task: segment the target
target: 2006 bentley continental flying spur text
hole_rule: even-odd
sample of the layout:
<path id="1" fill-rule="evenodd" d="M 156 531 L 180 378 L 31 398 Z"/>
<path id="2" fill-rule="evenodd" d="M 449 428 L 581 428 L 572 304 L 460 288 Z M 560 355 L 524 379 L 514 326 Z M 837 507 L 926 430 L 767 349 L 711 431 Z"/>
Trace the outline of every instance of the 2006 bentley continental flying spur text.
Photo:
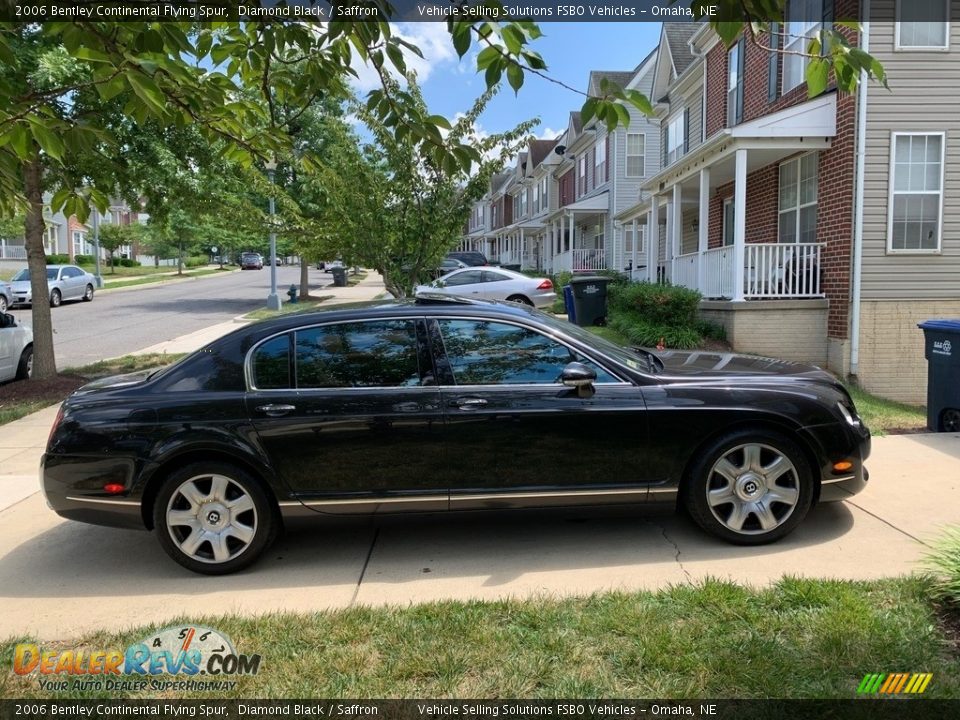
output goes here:
<path id="1" fill-rule="evenodd" d="M 416 300 L 366 303 L 276 318 L 239 329 L 161 371 L 94 381 L 74 393 L 62 405 L 42 461 L 42 482 L 49 505 L 63 517 L 91 523 L 154 530 L 165 551 L 181 565 L 200 573 L 228 573 L 253 563 L 291 518 L 329 515 L 649 503 L 672 504 L 686 510 L 703 529 L 734 544 L 761 544 L 791 533 L 817 501 L 841 500 L 865 488 L 870 436 L 842 384 L 818 368 L 769 359 L 701 352 L 653 352 L 616 346 L 573 325 L 516 304 L 426 296 Z"/>

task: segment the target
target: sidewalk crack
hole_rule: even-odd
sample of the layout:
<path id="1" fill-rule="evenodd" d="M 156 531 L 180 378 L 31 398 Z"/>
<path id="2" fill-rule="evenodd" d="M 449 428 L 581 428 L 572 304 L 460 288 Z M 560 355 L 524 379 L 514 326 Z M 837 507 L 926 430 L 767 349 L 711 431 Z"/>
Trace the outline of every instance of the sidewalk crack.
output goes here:
<path id="1" fill-rule="evenodd" d="M 686 577 L 689 582 L 693 582 L 693 578 L 689 571 L 685 567 L 681 558 L 682 551 L 678 544 L 670 537 L 664 525 L 658 522 L 648 520 L 649 523 L 659 529 L 664 539 L 674 548 L 675 552 L 674 559 L 677 564 Z"/>
<path id="2" fill-rule="evenodd" d="M 379 527 L 375 529 L 360 575 L 358 578 L 357 583 L 350 601 L 349 606 L 350 607 L 354 606 L 362 583 L 373 553 L 379 534 Z"/>

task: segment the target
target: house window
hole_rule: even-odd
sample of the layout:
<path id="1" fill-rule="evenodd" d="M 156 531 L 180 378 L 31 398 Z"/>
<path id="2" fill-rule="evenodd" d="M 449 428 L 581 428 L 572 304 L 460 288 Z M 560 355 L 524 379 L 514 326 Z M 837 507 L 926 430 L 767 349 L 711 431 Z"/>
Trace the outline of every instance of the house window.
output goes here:
<path id="1" fill-rule="evenodd" d="M 44 234 L 44 246 L 46 254 L 56 254 L 57 240 L 57 228 L 53 225 L 47 225 Z"/>
<path id="2" fill-rule="evenodd" d="M 583 152 L 578 159 L 578 195 L 586 194 L 587 189 L 586 181 L 587 179 L 586 175 L 587 169 L 587 152 Z"/>
<path id="3" fill-rule="evenodd" d="M 626 176 L 639 178 L 645 176 L 645 135 L 640 133 L 628 133 L 626 137 Z"/>
<path id="4" fill-rule="evenodd" d="M 632 256 L 634 249 L 634 242 L 636 238 L 638 244 L 637 249 L 638 254 L 644 252 L 644 239 L 645 235 L 643 226 L 637 225 L 636 232 L 636 237 L 634 235 L 634 227 L 632 223 L 624 226 L 624 254 L 628 256 Z"/>
<path id="5" fill-rule="evenodd" d="M 533 199 L 532 203 L 533 207 L 533 214 L 539 213 L 540 209 L 540 185 L 538 182 L 533 189 Z"/>
<path id="6" fill-rule="evenodd" d="M 778 240 L 782 243 L 816 243 L 817 201 L 817 154 L 811 153 L 779 165 L 779 225 Z"/>
<path id="7" fill-rule="evenodd" d="M 785 25 L 782 93 L 784 94 L 797 87 L 805 81 L 805 73 L 809 60 L 807 54 L 810 41 L 820 30 L 823 11 L 822 0 L 790 0 L 787 11 L 788 21 Z"/>
<path id="8" fill-rule="evenodd" d="M 944 133 L 939 133 L 893 134 L 891 152 L 892 161 L 891 174 L 891 188 L 888 250 L 893 251 L 940 251 L 941 213 L 943 195 Z"/>
<path id="9" fill-rule="evenodd" d="M 668 123 L 667 129 L 666 164 L 668 165 L 674 162 L 684 155 L 685 136 L 685 112 L 680 112 L 671 119 Z"/>
<path id="10" fill-rule="evenodd" d="M 728 77 L 727 100 L 727 125 L 731 127 L 741 122 L 743 113 L 742 100 L 743 96 L 741 90 L 743 79 L 742 75 L 743 69 L 741 54 L 744 50 L 742 41 L 734 45 L 728 52 Z"/>
<path id="11" fill-rule="evenodd" d="M 72 235 L 74 255 L 83 255 L 90 254 L 89 244 L 86 241 L 86 234 L 80 231 L 73 231 Z"/>
<path id="12" fill-rule="evenodd" d="M 722 240 L 724 246 L 732 246 L 734 243 L 735 229 L 735 207 L 733 199 L 726 199 L 723 204 L 723 215 Z"/>
<path id="13" fill-rule="evenodd" d="M 949 0 L 911 0 L 907 2 L 899 0 L 896 7 L 896 49 L 945 50 L 949 45 Z"/>
<path id="14" fill-rule="evenodd" d="M 539 185 L 540 205 L 539 210 L 547 210 L 549 206 L 548 197 L 548 179 L 545 175 L 540 181 Z"/>
<path id="15" fill-rule="evenodd" d="M 594 230 L 594 247 L 599 249 L 604 247 L 604 225 L 603 223 L 595 225 Z"/>
<path id="16" fill-rule="evenodd" d="M 594 167 L 593 186 L 596 187 L 604 182 L 606 173 L 606 157 L 605 144 L 597 143 L 594 147 Z"/>

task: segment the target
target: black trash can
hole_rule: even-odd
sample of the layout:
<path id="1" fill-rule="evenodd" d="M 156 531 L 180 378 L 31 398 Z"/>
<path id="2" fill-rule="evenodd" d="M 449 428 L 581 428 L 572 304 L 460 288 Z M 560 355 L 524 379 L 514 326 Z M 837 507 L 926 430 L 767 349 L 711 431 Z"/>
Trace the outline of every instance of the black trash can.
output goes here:
<path id="1" fill-rule="evenodd" d="M 925 333 L 925 354 L 928 364 L 927 419 L 928 429 L 937 432 L 960 432 L 960 319 L 937 319 L 917 324 Z"/>
<path id="2" fill-rule="evenodd" d="M 607 285 L 610 279 L 602 276 L 584 276 L 571 278 L 570 283 L 575 311 L 574 323 L 580 326 L 604 325 L 606 321 L 607 309 Z"/>
<path id="3" fill-rule="evenodd" d="M 332 269 L 333 285 L 336 287 L 343 287 L 347 286 L 346 268 L 342 267 L 336 267 Z"/>

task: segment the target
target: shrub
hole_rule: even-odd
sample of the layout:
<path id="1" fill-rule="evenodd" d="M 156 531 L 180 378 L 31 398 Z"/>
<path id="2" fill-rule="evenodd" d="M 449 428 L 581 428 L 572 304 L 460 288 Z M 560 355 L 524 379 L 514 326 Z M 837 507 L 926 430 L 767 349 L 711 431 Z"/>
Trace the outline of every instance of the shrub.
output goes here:
<path id="1" fill-rule="evenodd" d="M 710 321 L 701 319 L 696 322 L 696 329 L 699 335 L 704 338 L 709 339 L 722 341 L 726 341 L 726 330 L 723 325 Z"/>
<path id="2" fill-rule="evenodd" d="M 192 268 L 204 266 L 208 264 L 209 258 L 205 256 L 190 256 L 184 258 L 184 266 L 188 268 Z"/>
<path id="3" fill-rule="evenodd" d="M 91 255 L 86 255 L 78 254 L 80 255 L 75 255 L 74 262 L 79 265 L 91 265 L 95 263 L 95 258 Z"/>
<path id="4" fill-rule="evenodd" d="M 614 283 L 609 289 L 609 301 L 610 308 L 617 311 L 635 313 L 649 324 L 693 328 L 697 325 L 697 310 L 702 296 L 697 291 L 682 287 L 646 282 L 637 283 Z"/>
<path id="5" fill-rule="evenodd" d="M 139 267 L 142 265 L 139 261 L 128 258 L 120 258 L 120 265 L 124 267 Z"/>
<path id="6" fill-rule="evenodd" d="M 936 542 L 926 558 L 926 565 L 933 573 L 933 589 L 937 599 L 951 605 L 955 608 L 960 607 L 960 527 L 948 528 Z"/>
<path id="7" fill-rule="evenodd" d="M 66 254 L 52 254 L 46 256 L 46 263 L 49 265 L 54 265 L 65 264 L 69 263 L 69 256 Z"/>
<path id="8" fill-rule="evenodd" d="M 634 345 L 656 347 L 662 339 L 666 347 L 681 349 L 695 348 L 701 343 L 701 337 L 697 330 L 691 327 L 666 325 L 650 322 L 634 313 L 620 311 L 611 313 L 608 317 L 608 323 L 609 327 L 624 336 Z"/>

